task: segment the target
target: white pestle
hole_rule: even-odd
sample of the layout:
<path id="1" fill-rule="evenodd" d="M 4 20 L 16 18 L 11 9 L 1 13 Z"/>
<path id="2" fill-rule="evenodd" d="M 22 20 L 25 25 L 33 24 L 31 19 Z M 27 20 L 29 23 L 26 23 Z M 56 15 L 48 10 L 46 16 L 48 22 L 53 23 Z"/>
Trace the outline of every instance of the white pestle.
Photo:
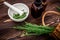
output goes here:
<path id="1" fill-rule="evenodd" d="M 22 15 L 23 13 L 24 12 L 20 10 L 7 2 L 3 2 L 4 4 L 10 8 L 15 11 L 19 14 Z"/>

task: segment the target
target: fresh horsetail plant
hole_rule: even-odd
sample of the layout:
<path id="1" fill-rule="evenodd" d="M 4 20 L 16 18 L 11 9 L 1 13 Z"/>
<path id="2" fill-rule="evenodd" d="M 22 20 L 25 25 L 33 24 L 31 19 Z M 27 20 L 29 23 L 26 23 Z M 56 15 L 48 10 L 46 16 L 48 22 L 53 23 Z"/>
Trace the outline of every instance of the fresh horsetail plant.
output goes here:
<path id="1" fill-rule="evenodd" d="M 55 27 L 51 27 L 39 25 L 28 23 L 24 24 L 26 25 L 21 26 L 17 26 L 12 28 L 20 30 L 24 30 L 28 33 L 24 35 L 39 35 L 44 34 L 48 34 L 52 32 L 53 32 L 54 28 Z"/>

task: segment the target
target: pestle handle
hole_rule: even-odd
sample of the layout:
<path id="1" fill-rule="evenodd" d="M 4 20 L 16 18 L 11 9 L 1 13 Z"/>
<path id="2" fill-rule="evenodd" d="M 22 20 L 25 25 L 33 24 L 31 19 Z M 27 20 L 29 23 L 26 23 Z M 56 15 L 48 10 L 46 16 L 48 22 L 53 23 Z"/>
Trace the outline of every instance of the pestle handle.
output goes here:
<path id="1" fill-rule="evenodd" d="M 13 6 L 7 2 L 3 2 L 4 4 L 10 8 L 15 11 L 21 15 L 23 14 L 23 11 L 22 11 L 17 8 Z"/>

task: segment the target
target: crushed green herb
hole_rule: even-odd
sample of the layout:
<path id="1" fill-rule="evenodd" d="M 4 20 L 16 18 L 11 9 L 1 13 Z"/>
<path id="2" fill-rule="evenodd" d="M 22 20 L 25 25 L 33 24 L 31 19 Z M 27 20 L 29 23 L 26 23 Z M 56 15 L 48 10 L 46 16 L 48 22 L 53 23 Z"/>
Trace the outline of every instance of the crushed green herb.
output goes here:
<path id="1" fill-rule="evenodd" d="M 25 12 L 20 16 L 21 15 L 17 13 L 16 15 L 14 12 L 13 17 L 13 18 L 17 19 L 21 19 L 25 17 L 26 16 L 26 12 Z"/>

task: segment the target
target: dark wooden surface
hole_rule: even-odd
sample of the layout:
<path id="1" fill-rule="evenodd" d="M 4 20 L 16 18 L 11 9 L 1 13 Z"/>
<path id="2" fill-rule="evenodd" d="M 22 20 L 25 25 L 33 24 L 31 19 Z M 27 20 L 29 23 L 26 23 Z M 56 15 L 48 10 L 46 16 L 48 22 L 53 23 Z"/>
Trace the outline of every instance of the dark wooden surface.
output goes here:
<path id="1" fill-rule="evenodd" d="M 12 27 L 16 25 L 21 25 L 21 23 L 17 23 L 13 21 L 9 18 L 8 13 L 8 7 L 4 5 L 1 5 L 0 8 L 0 40 L 9 40 L 7 39 L 12 40 L 56 40 L 54 38 L 48 35 L 35 36 L 30 36 L 22 37 L 22 38 L 18 36 L 21 34 L 21 31 L 18 31 L 14 29 L 9 29 L 9 27 Z M 26 3 L 24 4 L 28 5 L 29 9 L 30 8 L 33 1 L 34 0 L 5 0 L 11 4 L 18 3 Z M 39 24 L 40 26 L 41 22 L 41 18 L 34 19 L 31 15 L 31 13 L 29 16 L 25 21 L 37 24 Z M 50 7 L 50 5 L 46 7 L 49 7 L 47 8 L 46 9 L 45 11 L 51 10 L 55 10 L 55 8 L 51 8 L 51 7 L 55 7 L 57 5 L 53 4 L 55 5 Z M 6 20 L 10 20 L 11 21 L 6 22 Z M 47 1 L 48 3 L 50 2 L 48 1 Z M 59 3 L 58 2 L 58 4 L 59 4 Z M 22 23 L 23 23 L 23 22 L 22 21 Z"/>

